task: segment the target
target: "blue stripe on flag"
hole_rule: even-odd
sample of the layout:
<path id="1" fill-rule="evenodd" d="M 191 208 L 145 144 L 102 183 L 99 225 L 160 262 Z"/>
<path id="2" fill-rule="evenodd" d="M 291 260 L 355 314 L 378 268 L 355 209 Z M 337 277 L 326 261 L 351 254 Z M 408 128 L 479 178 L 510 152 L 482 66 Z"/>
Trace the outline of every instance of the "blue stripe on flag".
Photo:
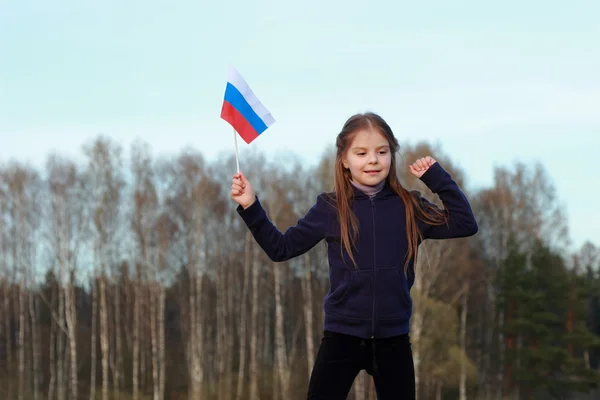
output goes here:
<path id="1" fill-rule="evenodd" d="M 252 126 L 257 132 L 259 134 L 265 131 L 267 127 L 263 120 L 258 116 L 235 86 L 228 82 L 226 87 L 224 100 L 230 103 Z"/>

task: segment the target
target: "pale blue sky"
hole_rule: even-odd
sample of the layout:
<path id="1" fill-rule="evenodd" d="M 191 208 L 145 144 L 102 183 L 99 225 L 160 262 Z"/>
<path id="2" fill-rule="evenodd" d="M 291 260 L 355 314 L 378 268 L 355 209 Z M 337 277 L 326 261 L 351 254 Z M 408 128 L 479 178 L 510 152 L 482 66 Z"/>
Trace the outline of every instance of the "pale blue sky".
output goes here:
<path id="1" fill-rule="evenodd" d="M 164 1 L 0 0 L 0 161 L 15 158 L 41 167 L 49 150 L 79 158 L 82 144 L 102 131 L 128 148 L 137 136 L 149 142 L 156 154 L 174 153 L 188 144 L 204 152 L 233 152 L 232 130 L 219 116 L 228 63 L 234 64 L 276 119 L 276 124 L 250 145 L 275 156 L 276 152 L 293 151 L 313 164 L 351 113 L 373 109 L 387 119 L 401 140 L 434 140 L 467 171 L 469 188 L 490 184 L 494 165 L 507 165 L 516 160 L 544 162 L 568 211 L 572 239 L 577 247 L 587 238 L 600 245 L 600 182 L 596 168 L 600 128 L 600 1 L 512 1 L 496 2 L 439 0 L 422 3 L 403 1 L 304 1 Z M 247 146 L 239 141 L 242 170 Z"/>

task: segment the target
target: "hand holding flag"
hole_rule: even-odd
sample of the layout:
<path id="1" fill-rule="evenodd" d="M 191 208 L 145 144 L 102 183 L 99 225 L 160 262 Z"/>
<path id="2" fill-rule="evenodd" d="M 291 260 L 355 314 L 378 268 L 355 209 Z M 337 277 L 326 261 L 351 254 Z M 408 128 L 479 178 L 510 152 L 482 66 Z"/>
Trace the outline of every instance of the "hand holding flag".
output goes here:
<path id="1" fill-rule="evenodd" d="M 235 201 L 241 206 L 245 209 L 252 205 L 256 198 L 255 193 L 250 183 L 242 173 L 236 173 L 233 178 L 232 182 L 231 193 L 231 198 Z"/>

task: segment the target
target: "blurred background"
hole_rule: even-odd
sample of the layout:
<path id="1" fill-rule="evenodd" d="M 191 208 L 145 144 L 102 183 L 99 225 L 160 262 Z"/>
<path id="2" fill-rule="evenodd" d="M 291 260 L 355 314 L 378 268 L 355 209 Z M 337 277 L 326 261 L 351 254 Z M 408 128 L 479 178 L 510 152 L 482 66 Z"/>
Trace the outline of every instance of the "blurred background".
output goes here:
<path id="1" fill-rule="evenodd" d="M 426 2 L 387 1 L 225 2 L 191 1 L 101 2 L 20 0 L 0 2 L 0 398 L 24 400 L 303 399 L 322 332 L 322 300 L 328 289 L 328 267 L 324 242 L 299 258 L 280 264 L 271 263 L 247 232 L 228 193 L 236 168 L 232 127 L 219 118 L 229 65 L 235 65 L 277 122 L 248 146 L 238 139 L 241 169 L 256 187 L 272 221 L 283 231 L 303 216 L 320 192 L 333 189 L 334 139 L 346 119 L 355 112 L 376 111 L 388 121 L 402 145 L 398 168 L 403 183 L 439 203 L 439 199 L 407 172 L 413 159 L 430 154 L 450 172 L 469 198 L 481 229 L 474 238 L 423 243 L 413 295 L 412 339 L 419 400 L 600 399 L 600 210 L 595 201 L 600 195 L 596 166 L 600 127 L 600 3 L 591 1 Z M 357 377 L 348 399 L 376 399 L 372 379 L 363 372 Z"/>

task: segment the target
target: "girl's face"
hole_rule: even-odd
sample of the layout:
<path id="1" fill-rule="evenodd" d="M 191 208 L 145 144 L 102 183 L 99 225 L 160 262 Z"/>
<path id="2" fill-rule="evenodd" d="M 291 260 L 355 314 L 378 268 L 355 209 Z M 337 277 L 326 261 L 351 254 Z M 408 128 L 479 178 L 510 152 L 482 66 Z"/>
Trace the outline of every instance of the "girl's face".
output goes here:
<path id="1" fill-rule="evenodd" d="M 389 143 L 383 134 L 374 129 L 363 129 L 355 133 L 352 141 L 342 161 L 344 168 L 349 169 L 353 181 L 360 184 L 370 186 L 375 186 L 384 180 L 388 176 L 391 164 L 391 155 Z"/>

